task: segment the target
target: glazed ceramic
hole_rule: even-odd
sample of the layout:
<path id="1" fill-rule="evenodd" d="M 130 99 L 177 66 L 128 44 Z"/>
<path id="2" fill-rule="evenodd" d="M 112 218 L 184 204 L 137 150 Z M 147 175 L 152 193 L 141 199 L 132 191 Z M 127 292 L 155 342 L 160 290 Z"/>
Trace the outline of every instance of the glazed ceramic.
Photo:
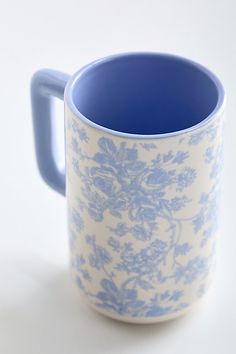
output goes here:
<path id="1" fill-rule="evenodd" d="M 215 249 L 218 230 L 218 219 L 220 180 L 220 171 L 222 167 L 222 157 L 225 95 L 222 85 L 215 75 L 197 63 L 176 56 L 153 53 L 127 53 L 100 59 L 86 66 L 72 76 L 46 69 L 36 73 L 32 80 L 32 103 L 37 157 L 39 169 L 44 180 L 67 198 L 72 275 L 81 295 L 93 308 L 107 316 L 127 322 L 142 323 L 159 322 L 179 316 L 187 310 L 205 294 L 211 281 L 215 263 Z M 58 168 L 52 141 L 53 129 L 51 111 L 53 95 L 65 100 L 66 173 Z"/>

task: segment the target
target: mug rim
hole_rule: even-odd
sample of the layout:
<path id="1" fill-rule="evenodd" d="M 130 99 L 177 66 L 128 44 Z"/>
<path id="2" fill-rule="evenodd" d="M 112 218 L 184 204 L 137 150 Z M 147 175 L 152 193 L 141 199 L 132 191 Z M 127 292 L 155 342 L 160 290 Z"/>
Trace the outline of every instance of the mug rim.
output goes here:
<path id="1" fill-rule="evenodd" d="M 191 132 L 200 128 L 211 122 L 214 118 L 223 111 L 225 105 L 226 97 L 225 91 L 223 85 L 218 77 L 210 70 L 204 66 L 190 59 L 178 55 L 166 53 L 154 52 L 128 52 L 124 53 L 120 53 L 107 56 L 97 59 L 84 66 L 73 74 L 69 79 L 66 85 L 64 95 L 65 102 L 68 106 L 74 115 L 87 125 L 103 132 L 125 138 L 146 139 L 156 139 L 172 137 Z M 100 64 L 109 62 L 119 58 L 131 57 L 132 56 L 149 56 L 160 57 L 168 59 L 177 60 L 182 63 L 190 65 L 202 72 L 211 80 L 212 80 L 217 90 L 218 96 L 216 105 L 209 115 L 200 122 L 190 127 L 172 132 L 153 134 L 138 134 L 128 133 L 107 128 L 92 121 L 87 117 L 81 113 L 74 103 L 72 93 L 75 85 L 82 76 Z"/>

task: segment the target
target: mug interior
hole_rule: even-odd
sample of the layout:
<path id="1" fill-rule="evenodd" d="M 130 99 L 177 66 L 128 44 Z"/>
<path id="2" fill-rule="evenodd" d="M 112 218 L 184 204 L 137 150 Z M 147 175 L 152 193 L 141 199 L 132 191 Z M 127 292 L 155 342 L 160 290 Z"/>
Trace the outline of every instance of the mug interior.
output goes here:
<path id="1" fill-rule="evenodd" d="M 148 135 L 169 133 L 186 129 L 198 124 L 207 118 L 214 110 L 219 102 L 219 83 L 216 78 L 211 72 L 199 65 L 188 60 L 173 56 L 160 54 L 139 54 L 134 54 L 127 55 L 117 55 L 91 64 L 81 71 L 73 85 L 72 98 L 73 103 L 77 110 L 89 120 L 100 126 L 124 133 Z"/>

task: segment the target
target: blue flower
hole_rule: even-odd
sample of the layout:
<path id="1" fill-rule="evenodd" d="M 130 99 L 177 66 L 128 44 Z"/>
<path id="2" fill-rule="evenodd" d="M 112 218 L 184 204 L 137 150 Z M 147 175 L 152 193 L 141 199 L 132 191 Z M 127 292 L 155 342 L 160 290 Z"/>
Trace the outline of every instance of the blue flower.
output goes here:
<path id="1" fill-rule="evenodd" d="M 152 171 L 151 172 L 147 177 L 147 185 L 159 185 L 168 184 L 170 181 L 170 177 L 167 171 L 161 168 L 157 168 Z"/>
<path id="2" fill-rule="evenodd" d="M 96 239 L 94 235 L 86 235 L 86 242 L 90 245 L 92 246 L 92 253 L 90 254 L 89 259 L 90 265 L 98 270 L 99 270 L 103 269 L 105 265 L 110 263 L 112 260 L 112 258 L 109 253 L 105 248 L 101 246 L 96 243 Z"/>
<path id="3" fill-rule="evenodd" d="M 141 225 L 136 225 L 131 229 L 131 233 L 135 236 L 134 237 L 139 240 L 143 240 L 143 241 L 151 239 L 152 233 L 152 232 L 148 230 L 148 229 Z"/>
<path id="4" fill-rule="evenodd" d="M 191 247 L 188 243 L 185 243 L 181 244 L 177 244 L 175 247 L 175 255 L 178 256 L 185 255 L 191 250 L 192 246 Z"/>
<path id="5" fill-rule="evenodd" d="M 140 220 L 147 221 L 151 221 L 155 220 L 156 216 L 156 214 L 157 214 L 155 209 L 150 207 L 142 207 L 138 210 L 137 217 Z"/>
<path id="6" fill-rule="evenodd" d="M 119 315 L 130 314 L 135 317 L 135 311 L 136 309 L 140 310 L 145 303 L 144 301 L 137 299 L 137 292 L 135 289 L 119 288 L 117 286 L 112 280 L 106 279 L 102 279 L 101 286 L 103 290 L 98 292 L 96 296 L 101 302 L 97 303 L 97 306 L 107 309 L 111 310 Z"/>
<path id="7" fill-rule="evenodd" d="M 91 193 L 90 188 L 88 185 L 87 190 L 87 196 L 89 199 L 88 205 L 88 210 L 87 210 L 89 214 L 92 219 L 98 222 L 101 222 L 103 219 L 103 214 L 106 208 L 107 208 L 106 201 L 105 197 L 96 192 L 92 192 Z M 84 185 L 86 186 L 86 182 Z M 84 192 L 84 188 L 82 191 Z"/>
<path id="8" fill-rule="evenodd" d="M 185 167 L 182 171 L 178 176 L 178 186 L 179 190 L 181 190 L 188 187 L 193 183 L 195 179 L 197 174 L 196 175 L 196 170 L 190 167 Z"/>
<path id="9" fill-rule="evenodd" d="M 147 247 L 142 248 L 139 252 L 135 253 L 133 252 L 132 248 L 125 249 L 120 253 L 121 262 L 117 263 L 116 269 L 127 272 L 128 274 L 131 273 L 140 275 L 154 273 L 154 274 L 158 272 L 157 266 L 160 261 L 165 254 L 168 248 L 167 243 L 161 240 L 157 239 L 155 241 L 151 242 L 151 244 Z"/>
<path id="10" fill-rule="evenodd" d="M 129 229 L 126 224 L 127 223 L 118 223 L 115 228 L 109 227 L 110 231 L 114 232 L 117 236 L 124 236 L 129 230 Z"/>
<path id="11" fill-rule="evenodd" d="M 81 273 L 82 276 L 84 280 L 90 281 L 91 279 L 91 277 L 87 269 L 84 268 L 84 267 L 86 264 L 85 258 L 81 255 L 78 255 L 76 258 L 76 268 L 77 272 Z M 81 282 L 81 279 L 80 280 Z"/>
<path id="12" fill-rule="evenodd" d="M 123 252 L 128 254 L 128 253 L 133 251 L 133 246 L 131 242 L 125 242 L 123 246 Z"/>
<path id="13" fill-rule="evenodd" d="M 168 305 L 166 307 L 166 302 L 177 302 L 183 295 L 183 291 L 178 290 L 174 290 L 172 293 L 168 291 L 166 291 L 163 293 L 156 293 L 153 298 L 151 298 L 150 302 L 145 308 L 145 316 L 148 317 L 162 316 L 176 311 L 178 310 L 178 307 L 176 308 L 172 306 Z"/>
<path id="14" fill-rule="evenodd" d="M 183 281 L 185 285 L 186 284 L 192 283 L 196 278 L 200 276 L 205 277 L 208 273 L 210 265 L 210 259 L 198 256 L 193 259 L 189 261 L 188 262 L 186 266 L 179 265 L 176 269 L 174 276 L 176 282 Z"/>
<path id="15" fill-rule="evenodd" d="M 81 141 L 85 141 L 87 143 L 89 141 L 89 137 L 88 137 L 86 132 L 84 128 L 80 128 L 80 127 L 77 121 L 73 120 L 72 123 L 72 128 L 74 132 L 78 134 L 78 136 Z"/>
<path id="16" fill-rule="evenodd" d="M 172 211 L 178 211 L 185 207 L 188 201 L 189 201 L 186 196 L 181 196 L 183 197 L 176 197 L 172 198 L 169 202 L 169 206 Z"/>
<path id="17" fill-rule="evenodd" d="M 112 237 L 111 236 L 108 240 L 108 242 L 107 242 L 109 246 L 111 246 L 114 252 L 119 252 L 121 248 L 120 243 L 118 240 Z"/>
<path id="18" fill-rule="evenodd" d="M 144 253 L 145 253 L 154 260 L 155 260 L 164 254 L 162 253 L 165 252 L 167 248 L 167 243 L 161 240 L 157 239 L 155 241 L 151 242 L 150 246 L 145 249 L 144 248 Z"/>
<path id="19" fill-rule="evenodd" d="M 194 226 L 194 231 L 197 233 L 203 226 L 205 222 L 205 220 L 204 213 L 202 212 L 200 212 L 193 220 L 192 222 Z"/>
<path id="20" fill-rule="evenodd" d="M 98 209 L 99 208 L 93 207 L 95 206 L 91 204 L 89 208 L 88 207 L 88 212 L 91 218 L 96 221 L 99 222 L 101 222 L 103 219 L 103 211 Z"/>
<path id="21" fill-rule="evenodd" d="M 104 266 L 105 265 L 111 262 L 112 258 L 105 248 L 103 248 L 99 246 L 97 246 L 97 247 L 94 254 L 91 254 L 89 258 L 90 262 L 90 265 L 98 270 L 102 269 Z"/>

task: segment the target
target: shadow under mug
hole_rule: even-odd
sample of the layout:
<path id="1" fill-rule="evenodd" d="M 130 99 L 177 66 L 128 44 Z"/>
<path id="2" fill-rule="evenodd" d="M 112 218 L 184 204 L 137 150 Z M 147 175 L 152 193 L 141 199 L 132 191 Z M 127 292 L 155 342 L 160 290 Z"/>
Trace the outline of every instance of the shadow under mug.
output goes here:
<path id="1" fill-rule="evenodd" d="M 222 167 L 222 157 L 225 96 L 223 86 L 214 74 L 199 64 L 174 55 L 151 53 L 129 53 L 115 55 L 97 60 L 87 65 L 72 76 L 48 69 L 40 70 L 33 76 L 31 86 L 32 106 L 36 152 L 39 170 L 44 180 L 53 188 L 67 197 L 72 276 L 84 299 L 98 311 L 110 317 L 127 322 L 144 323 L 164 321 L 181 315 L 205 293 L 210 283 L 214 267 L 215 246 L 218 230 L 218 219 L 220 180 L 220 171 Z M 61 171 L 55 158 L 52 134 L 55 128 L 52 123 L 52 103 L 54 96 L 63 99 L 65 104 L 65 170 Z"/>

